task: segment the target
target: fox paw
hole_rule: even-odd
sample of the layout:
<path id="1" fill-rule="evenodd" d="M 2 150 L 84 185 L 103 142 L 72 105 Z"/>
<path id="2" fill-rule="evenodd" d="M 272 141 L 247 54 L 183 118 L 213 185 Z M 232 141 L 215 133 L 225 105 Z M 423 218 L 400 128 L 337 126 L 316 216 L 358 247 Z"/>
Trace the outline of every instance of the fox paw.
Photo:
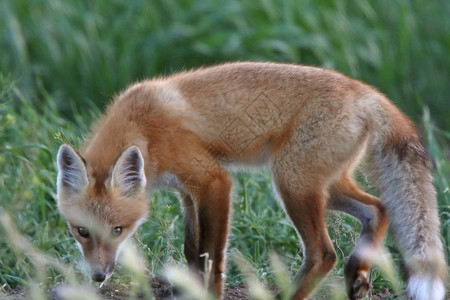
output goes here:
<path id="1" fill-rule="evenodd" d="M 356 278 L 351 287 L 351 290 L 348 291 L 349 297 L 349 299 L 353 300 L 360 299 L 364 298 L 368 293 L 370 288 L 370 284 L 366 276 L 362 274 L 358 274 Z"/>

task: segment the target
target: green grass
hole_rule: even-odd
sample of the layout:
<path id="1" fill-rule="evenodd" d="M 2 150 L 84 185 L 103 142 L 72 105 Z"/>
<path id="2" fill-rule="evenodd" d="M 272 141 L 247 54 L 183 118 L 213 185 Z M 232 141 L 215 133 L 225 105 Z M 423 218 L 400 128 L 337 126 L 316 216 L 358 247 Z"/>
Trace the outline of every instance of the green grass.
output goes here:
<path id="1" fill-rule="evenodd" d="M 90 125 L 113 95 L 131 82 L 145 77 L 171 73 L 177 70 L 231 60 L 267 60 L 319 65 L 333 68 L 378 87 L 412 117 L 421 129 L 432 158 L 446 257 L 450 259 L 450 193 L 447 185 L 450 174 L 450 138 L 449 103 L 450 37 L 445 30 L 449 27 L 450 2 L 446 1 L 309 1 L 223 1 L 213 0 L 156 1 L 17 0 L 0 2 L 0 220 L 4 224 L 6 212 L 18 232 L 9 237 L 5 226 L 0 226 L 0 285 L 6 291 L 25 285 L 43 297 L 46 288 L 65 281 L 87 285 L 89 280 L 82 275 L 79 252 L 56 208 L 55 195 L 56 164 L 55 155 L 60 144 L 67 142 L 79 146 Z M 259 283 L 283 285 L 283 278 L 292 276 L 302 263 L 300 240 L 272 193 L 270 179 L 266 171 L 254 174 L 236 174 L 233 194 L 234 212 L 229 246 L 228 285 L 234 285 L 256 274 Z M 185 259 L 182 252 L 183 232 L 180 205 L 173 192 L 159 191 L 150 199 L 152 210 L 148 220 L 134 237 L 140 253 L 148 259 L 146 271 L 158 275 L 170 264 L 184 268 Z M 340 247 L 338 263 L 326 285 L 338 284 L 342 289 L 343 265 L 351 250 L 361 226 L 354 219 L 338 214 L 333 214 L 328 218 L 330 234 Z M 120 266 L 113 278 L 114 283 L 130 286 L 139 281 L 140 273 Z M 375 290 L 393 286 L 377 267 L 372 273 L 372 282 Z M 399 261 L 392 239 L 388 237 L 387 244 L 398 267 Z M 278 252 L 280 263 L 270 256 Z M 359 172 L 360 181 L 364 185 L 363 172 Z"/>

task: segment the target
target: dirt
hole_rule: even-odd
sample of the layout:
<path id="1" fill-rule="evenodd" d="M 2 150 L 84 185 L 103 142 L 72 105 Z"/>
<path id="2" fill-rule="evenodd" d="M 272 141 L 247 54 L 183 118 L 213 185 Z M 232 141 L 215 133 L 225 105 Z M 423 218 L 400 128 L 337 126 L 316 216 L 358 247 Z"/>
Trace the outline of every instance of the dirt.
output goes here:
<path id="1" fill-rule="evenodd" d="M 13 290 L 7 291 L 4 290 L 3 287 L 2 288 L 0 291 L 0 299 L 16 300 L 20 300 L 27 299 L 26 296 L 27 291 L 26 289 L 22 287 L 18 287 Z"/>
<path id="2" fill-rule="evenodd" d="M 149 280 L 153 291 L 154 300 L 161 300 L 182 299 L 179 294 L 171 285 L 168 281 L 163 278 L 157 277 Z M 130 288 L 124 286 L 110 285 L 108 284 L 97 291 L 100 299 L 117 300 L 129 299 Z M 246 284 L 242 283 L 232 287 L 226 287 L 224 291 L 224 300 L 236 300 L 249 299 Z M 0 290 L 0 300 L 17 300 L 32 299 L 29 289 L 18 287 L 16 289 L 8 291 Z M 55 300 L 60 300 L 64 299 L 63 294 L 70 293 L 72 287 L 62 284 L 51 287 L 47 294 L 48 299 Z M 388 299 L 392 299 L 394 295 L 391 294 L 388 289 L 373 293 L 371 299 L 375 300 Z M 146 299 L 143 295 L 137 297 L 137 299 Z M 272 290 L 277 289 L 272 286 Z M 322 299 L 319 295 L 318 299 Z M 395 298 L 399 300 L 403 298 Z"/>
<path id="3" fill-rule="evenodd" d="M 150 282 L 153 292 L 154 300 L 170 300 L 175 298 L 173 297 L 179 294 L 165 278 L 152 278 Z M 100 299 L 119 300 L 128 299 L 129 288 L 119 287 L 115 285 L 106 285 L 97 291 Z M 30 296 L 30 290 L 22 287 L 17 287 L 16 289 L 7 291 L 3 290 L 0 290 L 0 300 L 16 300 L 33 299 Z M 247 299 L 247 289 L 244 284 L 240 284 L 232 288 L 228 287 L 225 288 L 225 300 L 234 300 Z M 48 299 L 55 300 L 64 300 L 63 294 L 70 293 L 72 287 L 62 284 L 58 284 L 49 289 L 47 295 Z M 137 298 L 140 299 L 146 299 L 142 295 Z"/>
<path id="4" fill-rule="evenodd" d="M 150 281 L 153 292 L 154 300 L 161 300 L 182 299 L 182 297 L 176 297 L 181 295 L 176 289 L 175 290 L 172 286 L 168 281 L 163 278 L 154 278 Z M 232 288 L 226 286 L 224 293 L 225 295 L 224 300 L 236 300 L 247 299 L 247 289 L 244 284 L 240 284 Z M 113 300 L 127 299 L 126 295 L 121 295 L 118 291 L 111 286 L 108 286 L 101 290 L 101 293 L 104 299 L 115 299 Z M 139 299 L 144 299 L 144 297 L 139 297 Z"/>

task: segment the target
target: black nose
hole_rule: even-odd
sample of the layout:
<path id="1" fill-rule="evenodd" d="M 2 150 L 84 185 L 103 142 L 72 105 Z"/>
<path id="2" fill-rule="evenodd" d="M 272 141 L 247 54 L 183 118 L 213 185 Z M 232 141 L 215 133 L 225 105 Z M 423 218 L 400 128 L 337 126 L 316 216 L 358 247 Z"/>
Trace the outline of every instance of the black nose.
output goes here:
<path id="1" fill-rule="evenodd" d="M 100 272 L 95 272 L 92 276 L 92 280 L 93 280 L 97 282 L 103 282 L 105 280 L 106 276 L 104 273 Z"/>

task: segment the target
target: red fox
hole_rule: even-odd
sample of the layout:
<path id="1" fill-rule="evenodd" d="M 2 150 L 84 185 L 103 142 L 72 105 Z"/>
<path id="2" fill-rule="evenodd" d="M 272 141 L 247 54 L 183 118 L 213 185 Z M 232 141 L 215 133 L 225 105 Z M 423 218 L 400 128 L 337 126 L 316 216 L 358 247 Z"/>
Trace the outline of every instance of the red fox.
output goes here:
<path id="1" fill-rule="evenodd" d="M 305 299 L 334 266 L 336 255 L 325 224 L 324 215 L 326 209 L 343 211 L 359 219 L 363 225 L 362 233 L 345 267 L 346 290 L 350 299 L 360 299 L 367 295 L 370 286 L 367 275 L 370 264 L 370 254 L 381 246 L 389 222 L 403 252 L 407 281 L 407 294 L 413 299 L 444 299 L 447 267 L 440 238 L 440 227 L 436 197 L 429 168 L 429 158 L 411 121 L 384 96 L 371 87 L 334 71 L 313 67 L 287 64 L 241 62 L 220 65 L 141 82 L 133 85 L 117 96 L 93 130 L 81 154 L 69 145 L 61 145 L 57 156 L 58 172 L 57 185 L 58 205 L 90 267 L 93 281 L 103 282 L 112 275 L 121 246 L 137 229 L 148 213 L 147 193 L 154 187 L 169 187 L 177 190 L 182 202 L 185 230 L 184 250 L 190 270 L 203 277 L 206 255 L 212 261 L 208 287 L 217 297 L 222 298 L 223 275 L 225 271 L 225 255 L 229 225 L 231 180 L 226 168 L 232 166 L 269 165 L 276 191 L 303 242 L 305 258 L 295 281 L 295 299 Z M 352 179 L 352 172 L 365 153 L 376 180 L 381 200 L 362 191 Z"/>

